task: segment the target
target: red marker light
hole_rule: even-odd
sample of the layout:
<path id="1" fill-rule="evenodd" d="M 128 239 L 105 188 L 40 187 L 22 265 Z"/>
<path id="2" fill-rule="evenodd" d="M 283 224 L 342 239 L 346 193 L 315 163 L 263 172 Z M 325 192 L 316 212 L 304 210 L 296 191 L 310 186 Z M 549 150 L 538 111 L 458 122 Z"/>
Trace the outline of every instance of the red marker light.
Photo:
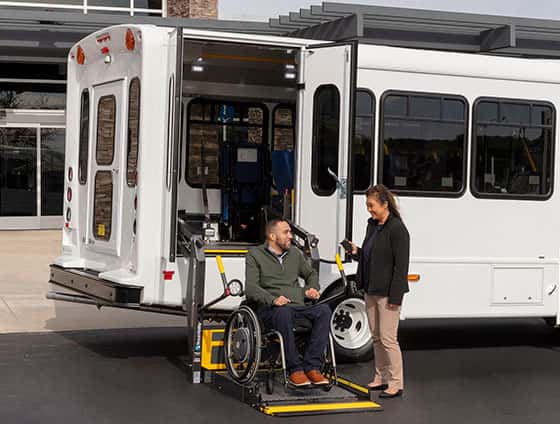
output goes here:
<path id="1" fill-rule="evenodd" d="M 109 52 L 109 48 L 105 46 L 101 49 L 101 53 L 104 54 L 108 54 Z"/>
<path id="2" fill-rule="evenodd" d="M 174 275 L 174 271 L 163 271 L 163 276 L 164 280 L 172 280 Z"/>
<path id="3" fill-rule="evenodd" d="M 130 29 L 128 29 L 126 33 L 125 44 L 127 49 L 130 51 L 134 50 L 135 46 L 135 39 L 133 31 Z"/>

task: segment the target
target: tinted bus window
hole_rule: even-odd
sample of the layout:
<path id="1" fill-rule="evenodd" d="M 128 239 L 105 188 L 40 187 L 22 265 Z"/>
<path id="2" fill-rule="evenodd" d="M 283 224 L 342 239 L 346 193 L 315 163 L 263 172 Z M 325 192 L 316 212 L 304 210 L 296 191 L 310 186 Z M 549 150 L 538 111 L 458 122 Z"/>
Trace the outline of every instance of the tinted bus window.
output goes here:
<path id="1" fill-rule="evenodd" d="M 553 144 L 555 111 L 552 105 L 536 102 L 485 98 L 476 102 L 474 114 L 473 172 L 472 189 L 474 194 L 481 197 L 516 198 L 548 198 L 552 192 Z"/>
<path id="2" fill-rule="evenodd" d="M 353 186 L 353 192 L 364 192 L 371 184 L 373 156 L 374 126 L 374 97 L 369 91 L 363 90 L 357 90 L 356 99 L 355 128 L 355 132 L 352 149 L 353 160 L 352 164 Z"/>
<path id="3" fill-rule="evenodd" d="M 465 149 L 467 130 L 467 103 L 462 97 L 433 94 L 407 93 L 390 94 L 382 100 L 382 125 L 380 149 L 379 178 L 381 182 L 391 189 L 404 195 L 414 195 L 457 196 L 463 191 L 465 175 Z"/>
<path id="4" fill-rule="evenodd" d="M 312 187 L 314 192 L 320 196 L 328 196 L 334 193 L 336 189 L 336 182 L 332 176 L 328 172 L 329 169 L 337 175 L 338 172 L 339 139 L 340 117 L 340 95 L 337 87 L 330 85 L 325 85 L 318 88 L 314 97 L 313 143 L 312 166 Z"/>
<path id="5" fill-rule="evenodd" d="M 128 186 L 133 187 L 136 185 L 137 161 L 138 157 L 138 145 L 140 117 L 140 81 L 137 77 L 130 82 L 129 93 L 128 124 L 127 147 L 127 182 Z"/>
<path id="6" fill-rule="evenodd" d="M 80 126 L 79 143 L 79 154 L 78 175 L 80 184 L 85 184 L 87 181 L 87 175 L 89 147 L 89 93 L 87 89 L 82 92 L 81 101 Z"/>
<path id="7" fill-rule="evenodd" d="M 112 165 L 114 153 L 115 129 L 116 107 L 116 98 L 112 95 L 100 97 L 98 105 L 97 128 L 97 136 L 96 159 L 98 165 Z"/>

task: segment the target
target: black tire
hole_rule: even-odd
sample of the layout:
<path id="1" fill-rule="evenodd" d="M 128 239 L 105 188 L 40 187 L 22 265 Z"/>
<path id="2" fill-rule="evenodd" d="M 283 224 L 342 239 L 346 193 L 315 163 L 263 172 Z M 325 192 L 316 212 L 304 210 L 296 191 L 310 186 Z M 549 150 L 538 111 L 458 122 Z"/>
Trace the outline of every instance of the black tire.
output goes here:
<path id="1" fill-rule="evenodd" d="M 556 328 L 556 317 L 543 317 L 543 319 L 547 325 L 548 325 L 551 327 Z"/>
<path id="2" fill-rule="evenodd" d="M 261 351 L 261 332 L 259 322 L 254 312 L 246 306 L 242 306 L 232 313 L 228 319 L 225 330 L 224 337 L 224 350 L 225 362 L 228 373 L 234 380 L 240 384 L 250 384 L 256 375 L 260 361 Z"/>
<path id="3" fill-rule="evenodd" d="M 330 303 L 333 313 L 331 317 L 331 333 L 333 336 L 334 345 L 337 362 L 359 362 L 371 360 L 373 357 L 373 343 L 369 329 L 363 296 L 359 291 L 356 295 L 341 298 Z M 325 299 L 342 290 L 342 281 L 339 280 L 330 285 L 322 295 Z M 357 339 L 356 343 L 352 342 L 351 334 L 355 334 Z M 351 276 L 348 280 L 352 280 Z"/>

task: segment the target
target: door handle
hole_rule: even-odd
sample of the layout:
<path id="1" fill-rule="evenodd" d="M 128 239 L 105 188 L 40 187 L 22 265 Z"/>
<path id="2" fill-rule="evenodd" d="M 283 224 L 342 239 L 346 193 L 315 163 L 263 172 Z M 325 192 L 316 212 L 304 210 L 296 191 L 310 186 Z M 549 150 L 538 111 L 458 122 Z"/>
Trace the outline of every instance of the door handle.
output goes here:
<path id="1" fill-rule="evenodd" d="M 340 198 L 344 200 L 347 196 L 347 183 L 346 185 L 347 180 L 346 178 L 340 179 L 334 171 L 329 167 L 327 167 L 327 171 L 330 176 L 336 181 L 337 188 L 340 189 Z"/>

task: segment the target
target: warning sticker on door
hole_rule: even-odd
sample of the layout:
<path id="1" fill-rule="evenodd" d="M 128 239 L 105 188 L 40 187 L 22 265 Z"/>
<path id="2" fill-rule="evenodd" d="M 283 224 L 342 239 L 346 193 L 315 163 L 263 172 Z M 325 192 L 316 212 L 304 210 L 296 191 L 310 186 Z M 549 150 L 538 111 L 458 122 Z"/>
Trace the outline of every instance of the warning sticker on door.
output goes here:
<path id="1" fill-rule="evenodd" d="M 97 231 L 97 235 L 101 237 L 104 237 L 105 235 L 105 225 L 103 224 L 98 224 Z"/>

